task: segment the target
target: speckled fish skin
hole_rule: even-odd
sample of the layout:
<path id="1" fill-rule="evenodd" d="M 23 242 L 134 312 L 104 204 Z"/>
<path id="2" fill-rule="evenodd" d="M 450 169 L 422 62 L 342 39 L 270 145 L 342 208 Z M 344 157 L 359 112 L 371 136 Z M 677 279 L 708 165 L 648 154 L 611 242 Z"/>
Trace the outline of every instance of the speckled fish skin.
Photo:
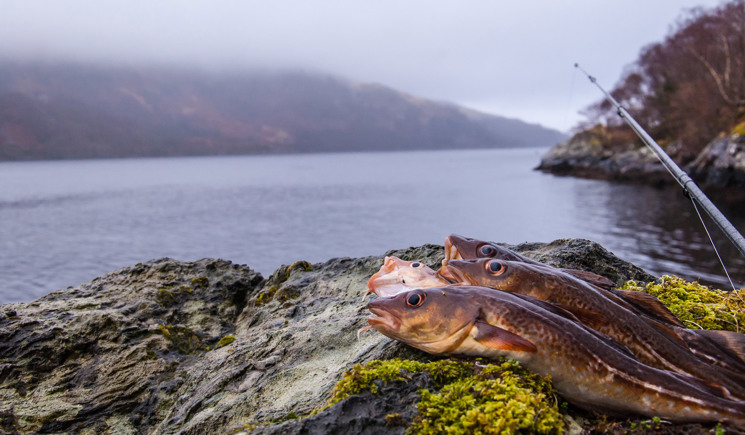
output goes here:
<path id="1" fill-rule="evenodd" d="M 368 282 L 368 291 L 364 294 L 373 293 L 380 297 L 389 297 L 405 291 L 417 288 L 424 288 L 448 285 L 449 281 L 440 276 L 437 272 L 420 262 L 416 261 L 406 261 L 394 256 L 387 256 L 379 271 L 373 275 Z"/>
<path id="2" fill-rule="evenodd" d="M 626 347 L 643 363 L 659 369 L 669 370 L 692 376 L 719 390 L 723 397 L 745 401 L 745 376 L 741 373 L 703 361 L 690 351 L 685 341 L 678 336 L 674 330 L 662 325 L 657 325 L 627 307 L 609 292 L 597 288 L 558 271 L 549 274 L 539 266 L 518 262 L 485 258 L 477 260 L 451 260 L 448 264 L 448 271 L 460 284 L 481 286 L 513 293 L 517 293 L 556 304 L 575 315 L 583 324 L 606 335 Z M 491 266 L 499 268 L 498 275 L 488 271 Z"/>
<path id="3" fill-rule="evenodd" d="M 745 402 L 732 401 L 713 395 L 685 376 L 646 366 L 623 351 L 614 342 L 566 317 L 546 309 L 524 296 L 469 286 L 450 286 L 405 292 L 393 297 L 374 300 L 367 305 L 374 316 L 369 319 L 369 324 L 385 335 L 432 354 L 461 355 L 495 358 L 501 356 L 514 359 L 541 375 L 550 375 L 555 389 L 569 401 L 581 407 L 613 414 L 655 416 L 677 422 L 703 422 L 724 421 L 741 427 L 745 426 Z"/>
<path id="4" fill-rule="evenodd" d="M 537 262 L 491 242 L 451 234 L 445 240 L 445 258 L 439 273 L 443 276 L 453 280 L 447 271 L 447 265 L 450 260 L 489 258 L 520 262 L 542 267 L 545 273 L 561 272 L 611 294 L 610 298 L 617 303 L 648 318 L 653 325 L 663 324 L 681 338 L 693 353 L 703 360 L 739 373 L 745 373 L 745 341 L 739 334 L 725 331 L 705 331 L 689 329 L 663 304 L 656 298 L 643 292 L 618 290 L 612 281 L 590 272 L 571 269 L 561 269 Z"/>
<path id="5" fill-rule="evenodd" d="M 444 277 L 449 278 L 446 267 L 449 260 L 489 258 L 493 258 L 511 261 L 516 261 L 548 268 L 555 269 L 551 266 L 538 262 L 494 243 L 476 239 L 464 237 L 456 234 L 452 234 L 446 237 L 444 244 L 445 250 L 445 257 L 442 262 L 442 266 L 439 272 Z M 601 288 L 609 289 L 615 285 L 614 282 L 602 276 L 589 272 L 572 269 L 558 269 Z M 486 248 L 489 251 L 481 251 Z"/>

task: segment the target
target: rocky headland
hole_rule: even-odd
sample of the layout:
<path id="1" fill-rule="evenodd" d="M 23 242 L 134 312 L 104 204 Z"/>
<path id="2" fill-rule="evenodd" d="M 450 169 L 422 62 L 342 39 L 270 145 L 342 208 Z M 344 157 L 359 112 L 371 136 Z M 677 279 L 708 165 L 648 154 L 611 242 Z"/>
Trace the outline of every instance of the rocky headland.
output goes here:
<path id="1" fill-rule="evenodd" d="M 397 371 L 392 382 L 372 381 L 374 386 L 340 397 L 333 389 L 342 378 L 355 380 L 363 363 L 397 358 L 424 363 L 440 360 L 371 331 L 356 332 L 366 324 L 369 313 L 362 298 L 368 278 L 383 264 L 383 256 L 339 258 L 313 265 L 301 260 L 280 268 L 266 279 L 247 266 L 211 258 L 189 263 L 164 258 L 121 269 L 74 288 L 56 291 L 33 302 L 0 306 L 0 433 L 174 433 L 193 434 L 216 433 L 404 433 L 417 415 L 423 389 L 437 390 L 437 373 Z M 656 279 L 641 269 L 621 260 L 594 242 L 565 238 L 551 243 L 531 243 L 510 247 L 526 256 L 559 267 L 582 269 L 600 274 L 619 284 L 631 279 L 641 283 Z M 557 402 L 557 397 L 547 394 L 554 407 L 561 410 L 561 425 L 569 432 L 644 430 L 695 433 L 711 430 L 714 425 L 673 425 L 666 422 L 616 419 L 590 414 Z M 443 246 L 427 245 L 386 253 L 437 267 L 443 258 Z M 332 394 L 339 400 L 327 407 Z"/>
<path id="2" fill-rule="evenodd" d="M 609 147 L 605 140 L 607 133 L 602 125 L 575 134 L 572 138 L 557 145 L 543 155 L 537 170 L 562 175 L 640 183 L 652 185 L 662 185 L 675 184 L 674 180 L 649 148 L 630 141 L 625 145 Z M 735 195 L 745 189 L 745 125 L 741 125 L 728 134 L 723 134 L 711 141 L 693 160 L 679 166 L 703 187 L 723 189 Z M 667 150 L 674 155 L 675 147 L 673 143 Z"/>

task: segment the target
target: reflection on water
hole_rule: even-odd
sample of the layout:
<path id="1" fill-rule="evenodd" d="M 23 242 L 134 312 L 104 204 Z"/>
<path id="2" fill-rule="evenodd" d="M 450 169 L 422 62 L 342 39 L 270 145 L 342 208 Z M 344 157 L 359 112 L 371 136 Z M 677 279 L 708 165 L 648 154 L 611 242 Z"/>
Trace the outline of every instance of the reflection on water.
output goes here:
<path id="1" fill-rule="evenodd" d="M 647 270 L 656 275 L 671 273 L 683 275 L 690 279 L 699 279 L 703 282 L 714 283 L 723 288 L 730 288 L 721 265 L 691 202 L 676 185 L 662 188 L 612 183 L 598 183 L 591 189 L 575 189 L 575 199 L 578 210 L 592 210 L 592 219 L 605 219 L 608 223 L 601 232 L 590 237 L 600 242 L 613 240 L 612 244 L 618 251 L 624 252 L 624 259 L 644 266 Z M 732 278 L 741 285 L 745 280 L 745 259 L 700 207 L 698 207 Z M 734 214 L 732 208 L 723 203 L 722 211 L 727 214 L 733 225 L 742 231 L 745 226 L 745 216 Z"/>
<path id="2" fill-rule="evenodd" d="M 451 232 L 510 244 L 579 236 L 599 242 L 617 255 L 657 274 L 671 273 L 724 285 L 724 277 L 692 208 L 680 191 L 553 176 L 532 171 L 543 150 L 458 151 L 338 154 L 0 163 L 0 302 L 28 301 L 57 288 L 73 286 L 118 268 L 166 255 L 183 261 L 213 256 L 247 264 L 266 275 L 280 265 L 300 259 L 316 262 L 339 256 L 379 255 L 391 249 L 442 241 Z M 745 262 L 719 231 L 712 229 L 737 281 L 745 282 Z M 745 209 L 722 209 L 741 231 L 745 226 Z"/>

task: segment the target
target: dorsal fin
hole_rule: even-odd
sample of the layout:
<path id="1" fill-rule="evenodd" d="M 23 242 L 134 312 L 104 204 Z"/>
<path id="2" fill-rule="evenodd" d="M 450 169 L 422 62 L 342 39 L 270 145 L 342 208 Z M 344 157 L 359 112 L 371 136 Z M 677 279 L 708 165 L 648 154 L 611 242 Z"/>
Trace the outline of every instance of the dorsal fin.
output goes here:
<path id="1" fill-rule="evenodd" d="M 483 321 L 476 321 L 474 325 L 477 330 L 475 337 L 476 341 L 485 346 L 500 350 L 515 351 L 534 353 L 537 352 L 537 348 L 532 342 L 504 329 L 492 325 Z"/>
<path id="2" fill-rule="evenodd" d="M 571 311 L 580 321 L 582 323 L 594 329 L 598 326 L 608 321 L 605 316 L 600 313 L 594 311 L 573 307 Z"/>
<path id="3" fill-rule="evenodd" d="M 575 269 L 561 269 L 561 271 L 589 283 L 602 288 L 609 290 L 615 287 L 615 283 L 609 279 L 600 275 L 591 272 Z"/>
<path id="4" fill-rule="evenodd" d="M 676 327 L 659 321 L 658 319 L 649 317 L 645 315 L 640 317 L 642 317 L 649 325 L 653 326 L 656 330 L 660 332 L 669 339 L 675 343 L 685 348 L 685 349 L 689 349 L 688 343 L 684 339 L 682 336 L 675 331 Z"/>
<path id="5" fill-rule="evenodd" d="M 657 320 L 668 323 L 675 326 L 682 327 L 686 327 L 660 300 L 653 296 L 640 291 L 626 290 L 614 290 L 613 293 L 635 307 L 640 311 Z"/>
<path id="6" fill-rule="evenodd" d="M 548 311 L 565 318 L 574 322 L 580 322 L 580 319 L 573 313 L 562 305 L 557 303 L 547 301 L 518 293 L 512 293 L 513 296 L 521 299 L 525 300 L 531 304 L 536 305 Z"/>
<path id="7" fill-rule="evenodd" d="M 744 362 L 745 362 L 745 334 L 731 331 L 715 330 L 694 330 L 693 332 L 711 341 L 731 355 Z"/>

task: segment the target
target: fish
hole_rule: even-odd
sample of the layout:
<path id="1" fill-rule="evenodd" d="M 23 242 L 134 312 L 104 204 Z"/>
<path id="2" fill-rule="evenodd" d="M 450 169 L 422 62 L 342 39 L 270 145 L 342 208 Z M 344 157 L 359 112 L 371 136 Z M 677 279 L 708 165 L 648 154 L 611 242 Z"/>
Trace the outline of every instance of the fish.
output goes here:
<path id="1" fill-rule="evenodd" d="M 716 365 L 724 366 L 739 373 L 745 373 L 745 334 L 729 331 L 712 331 L 689 329 L 658 299 L 644 292 L 615 289 L 612 281 L 599 275 L 586 271 L 556 268 L 533 260 L 493 243 L 452 234 L 445 239 L 445 258 L 439 275 L 451 280 L 446 266 L 450 259 L 467 259 L 490 258 L 521 262 L 544 267 L 549 271 L 558 270 L 611 293 L 625 302 L 624 306 L 639 312 L 648 318 L 654 326 L 671 331 L 686 343 L 690 350 L 702 359 Z"/>
<path id="2" fill-rule="evenodd" d="M 364 295 L 365 296 L 370 293 L 374 293 L 379 297 L 389 297 L 404 291 L 414 288 L 419 288 L 434 287 L 448 285 L 450 282 L 441 276 L 434 270 L 423 263 L 418 261 L 406 261 L 394 256 L 386 256 L 380 270 L 371 277 L 368 282 L 368 288 Z"/>
<path id="3" fill-rule="evenodd" d="M 451 234 L 445 240 L 444 246 L 445 250 L 445 257 L 442 263 L 442 267 L 439 272 L 446 278 L 450 278 L 447 274 L 446 264 L 451 259 L 466 259 L 493 258 L 511 261 L 517 261 L 529 264 L 552 267 L 531 259 L 509 249 L 494 243 L 466 237 L 460 236 L 456 234 Z M 615 286 L 615 282 L 603 276 L 587 271 L 575 269 L 560 269 L 564 272 L 586 281 L 601 288 L 610 289 Z"/>
<path id="4" fill-rule="evenodd" d="M 379 298 L 368 303 L 368 308 L 372 315 L 368 320 L 369 325 L 384 335 L 434 355 L 456 355 L 490 358 L 504 357 L 517 360 L 527 368 L 543 376 L 550 376 L 554 388 L 568 401 L 582 408 L 614 415 L 630 415 L 655 416 L 675 422 L 708 422 L 721 421 L 745 428 L 745 402 L 726 399 L 714 394 L 691 377 L 647 366 L 636 359 L 614 341 L 562 314 L 564 310 L 549 303 L 520 295 L 471 286 L 447 286 L 412 290 L 388 298 Z"/>
<path id="5" fill-rule="evenodd" d="M 599 288 L 556 269 L 550 273 L 543 267 L 522 262 L 483 258 L 476 260 L 450 260 L 447 265 L 448 275 L 455 278 L 457 284 L 485 287 L 511 293 L 516 293 L 552 303 L 573 314 L 585 325 L 611 338 L 627 348 L 643 363 L 658 369 L 670 370 L 695 377 L 719 390 L 722 396 L 737 400 L 745 400 L 745 377 L 742 364 L 733 358 L 724 358 L 724 354 L 716 355 L 723 358 L 716 366 L 694 354 L 687 342 L 681 335 L 682 328 L 678 329 L 642 315 L 631 306 L 608 291 Z"/>
<path id="6" fill-rule="evenodd" d="M 533 260 L 494 243 L 460 236 L 452 234 L 445 239 L 445 256 L 439 273 L 444 277 L 452 280 L 447 271 L 447 264 L 451 259 L 462 260 L 485 258 L 492 258 L 511 261 L 516 261 L 546 268 L 546 270 L 558 270 L 607 291 L 624 300 L 626 304 L 633 305 L 634 309 L 661 322 L 670 324 L 679 327 L 686 327 L 663 303 L 653 296 L 642 292 L 620 290 L 615 288 L 615 283 L 607 278 L 588 271 L 574 269 L 558 268 Z"/>

